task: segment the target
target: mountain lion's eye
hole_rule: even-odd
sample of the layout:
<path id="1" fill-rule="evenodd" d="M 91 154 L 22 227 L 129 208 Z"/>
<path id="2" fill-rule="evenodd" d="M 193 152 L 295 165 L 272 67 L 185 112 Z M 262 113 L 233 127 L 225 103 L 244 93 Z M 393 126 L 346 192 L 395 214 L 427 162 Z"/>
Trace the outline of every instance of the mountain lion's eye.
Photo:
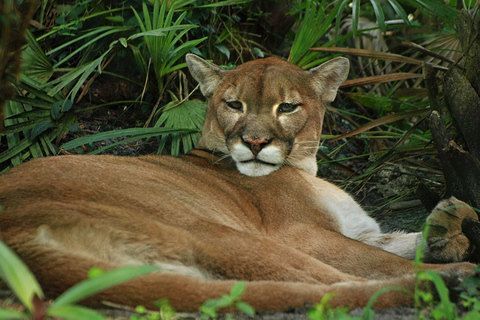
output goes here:
<path id="1" fill-rule="evenodd" d="M 243 108 L 243 106 L 241 102 L 239 101 L 225 101 L 228 107 L 232 109 L 241 111 Z"/>
<path id="2" fill-rule="evenodd" d="M 295 111 L 299 105 L 300 104 L 286 103 L 281 103 L 278 108 L 277 111 L 283 113 L 289 113 Z"/>

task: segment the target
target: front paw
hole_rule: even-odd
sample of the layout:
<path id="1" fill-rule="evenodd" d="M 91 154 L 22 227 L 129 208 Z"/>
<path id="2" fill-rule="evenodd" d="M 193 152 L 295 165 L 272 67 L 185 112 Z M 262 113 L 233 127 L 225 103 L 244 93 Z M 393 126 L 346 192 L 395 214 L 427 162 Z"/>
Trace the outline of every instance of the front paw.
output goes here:
<path id="1" fill-rule="evenodd" d="M 462 231 L 462 222 L 466 219 L 471 219 L 478 220 L 477 215 L 473 209 L 468 204 L 453 197 L 449 199 L 442 200 L 433 210 L 427 219 L 427 223 L 429 227 L 427 238 L 428 252 L 430 258 L 436 261 L 442 262 L 463 261 L 467 259 L 471 255 L 475 248 Z"/>

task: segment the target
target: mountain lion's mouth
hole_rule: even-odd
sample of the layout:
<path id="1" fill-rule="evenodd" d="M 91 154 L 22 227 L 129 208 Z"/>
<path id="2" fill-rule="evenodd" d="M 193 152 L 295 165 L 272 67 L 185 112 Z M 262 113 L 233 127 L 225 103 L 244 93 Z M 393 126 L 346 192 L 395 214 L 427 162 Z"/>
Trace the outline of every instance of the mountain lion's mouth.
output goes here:
<path id="1" fill-rule="evenodd" d="M 238 161 L 243 164 L 256 163 L 263 164 L 271 166 L 278 166 L 278 164 L 274 163 L 267 162 L 257 159 L 253 159 L 249 160 L 243 161 Z"/>

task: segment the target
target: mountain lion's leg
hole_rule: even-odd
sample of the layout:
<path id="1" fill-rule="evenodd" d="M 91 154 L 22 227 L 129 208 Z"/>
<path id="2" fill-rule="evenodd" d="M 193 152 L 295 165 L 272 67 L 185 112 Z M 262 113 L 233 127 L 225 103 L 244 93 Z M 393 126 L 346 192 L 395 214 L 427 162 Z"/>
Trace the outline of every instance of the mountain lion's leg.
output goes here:
<path id="1" fill-rule="evenodd" d="M 469 205 L 453 197 L 446 200 L 442 200 L 433 210 L 427 219 L 429 230 L 427 237 L 427 245 L 424 249 L 425 259 L 427 261 L 449 262 L 462 261 L 468 258 L 474 249 L 467 238 L 462 231 L 462 222 L 466 219 L 471 219 L 478 220 L 477 214 Z M 408 259 L 414 259 L 417 249 L 421 242 L 423 237 L 423 233 L 404 233 L 400 232 L 396 233 L 384 234 L 372 232 L 370 233 L 366 232 L 360 236 L 357 240 L 393 253 Z"/>
<path id="2" fill-rule="evenodd" d="M 154 302 L 160 299 L 167 298 L 169 302 L 176 310 L 187 311 L 196 311 L 206 300 L 220 297 L 224 294 L 228 294 L 232 286 L 238 280 L 205 280 L 183 275 L 158 272 L 141 277 L 104 291 L 84 302 L 96 306 L 100 306 L 102 301 L 106 301 L 133 306 L 142 305 L 155 310 Z M 410 275 L 385 281 L 347 282 L 329 285 L 319 284 L 309 284 L 300 282 L 254 281 L 246 281 L 246 290 L 242 296 L 242 300 L 251 304 L 257 311 L 268 310 L 283 310 L 289 307 L 303 307 L 306 302 L 318 303 L 325 294 L 333 291 L 338 293 L 332 302 L 336 306 L 348 306 L 352 308 L 361 307 L 365 305 L 370 297 L 382 287 L 394 285 L 403 287 L 410 291 L 414 290 L 414 276 Z M 16 247 L 23 259 L 29 266 L 36 276 L 48 297 L 53 298 L 87 277 L 88 271 L 93 267 L 99 267 L 105 270 L 111 269 L 120 265 L 114 265 L 87 255 L 83 256 L 74 251 L 60 251 L 56 248 L 46 248 L 40 249 L 23 243 L 21 248 Z M 377 303 L 377 307 L 384 308 L 413 303 L 411 296 L 398 291 L 386 293 Z M 269 265 L 258 265 L 257 268 L 269 268 Z"/>
<path id="3" fill-rule="evenodd" d="M 152 264 L 159 266 L 163 272 L 180 274 L 202 279 L 222 279 L 267 280 L 330 284 L 338 282 L 353 281 L 362 281 L 361 277 L 344 273 L 300 251 L 277 242 L 268 237 L 236 230 L 216 223 L 200 222 L 196 225 L 196 230 L 189 230 L 190 226 L 179 227 L 140 220 L 127 224 L 122 221 L 114 221 L 108 224 L 97 221 L 82 221 L 71 218 L 72 222 L 43 225 L 19 231 L 9 230 L 2 235 L 5 242 L 13 247 L 25 261 L 36 259 L 36 252 L 50 252 L 60 260 L 74 252 L 77 260 L 89 259 L 100 262 L 99 267 L 107 266 Z M 68 268 L 68 264 L 59 263 L 58 269 Z M 43 265 L 40 261 L 29 263 L 29 266 Z"/>
<path id="4" fill-rule="evenodd" d="M 382 288 L 389 286 L 399 286 L 412 293 L 415 286 L 415 277 L 413 273 L 404 276 L 383 280 L 357 281 L 351 281 L 329 284 L 312 284 L 301 282 L 269 281 L 246 281 L 246 289 L 240 300 L 250 303 L 257 311 L 268 310 L 284 310 L 290 307 L 303 307 L 306 302 L 316 303 L 321 301 L 322 297 L 329 292 L 337 293 L 331 302 L 334 307 L 343 306 L 354 308 L 365 306 L 372 295 Z M 98 306 L 102 300 L 132 306 L 143 305 L 156 310 L 154 302 L 160 299 L 167 298 L 169 302 L 175 309 L 185 311 L 196 311 L 206 300 L 220 297 L 224 294 L 228 294 L 232 286 L 238 280 L 216 280 L 200 279 L 185 275 L 157 272 L 130 281 L 102 292 L 84 302 Z M 39 248 L 23 244 L 21 248 L 16 248 L 39 280 L 47 295 L 54 297 L 86 278 L 87 272 L 93 267 L 99 267 L 106 270 L 119 266 L 102 261 L 88 255 L 83 256 L 74 251 L 60 251 L 56 248 Z M 414 296 L 395 290 L 382 295 L 376 302 L 375 307 L 380 308 L 387 308 L 404 305 L 412 305 Z M 465 263 L 448 265 L 451 272 L 468 273 L 472 268 Z M 270 265 L 259 264 L 255 267 L 269 269 Z"/>

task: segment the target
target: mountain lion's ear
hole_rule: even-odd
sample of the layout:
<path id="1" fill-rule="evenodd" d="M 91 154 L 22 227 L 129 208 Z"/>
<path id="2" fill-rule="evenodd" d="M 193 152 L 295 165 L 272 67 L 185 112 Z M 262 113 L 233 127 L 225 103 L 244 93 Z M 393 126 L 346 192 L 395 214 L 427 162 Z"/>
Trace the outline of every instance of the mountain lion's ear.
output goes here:
<path id="1" fill-rule="evenodd" d="M 309 70 L 312 76 L 312 80 L 317 89 L 320 93 L 323 101 L 326 103 L 332 102 L 336 98 L 337 91 L 340 86 L 346 79 L 348 75 L 349 69 L 350 64 L 348 59 L 343 57 L 338 57 L 328 61 L 324 63 L 319 66 Z"/>
<path id="2" fill-rule="evenodd" d="M 218 85 L 221 81 L 224 75 L 225 70 L 214 64 L 206 61 L 198 56 L 191 54 L 186 54 L 186 60 L 187 64 L 190 71 L 195 80 L 199 83 L 202 94 L 207 98 L 211 96 Z"/>

